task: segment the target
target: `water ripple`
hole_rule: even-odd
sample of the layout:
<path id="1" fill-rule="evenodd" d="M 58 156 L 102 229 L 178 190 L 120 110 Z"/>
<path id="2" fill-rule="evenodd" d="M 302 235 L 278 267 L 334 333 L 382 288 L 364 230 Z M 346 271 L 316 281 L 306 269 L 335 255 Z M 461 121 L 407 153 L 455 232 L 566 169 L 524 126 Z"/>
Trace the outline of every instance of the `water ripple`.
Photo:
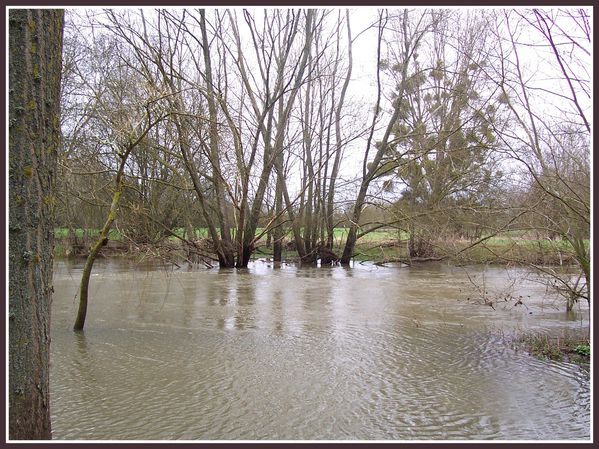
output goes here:
<path id="1" fill-rule="evenodd" d="M 438 272 L 427 281 L 425 271 L 381 269 L 350 271 L 336 267 L 328 271 L 312 270 L 260 271 L 256 276 L 229 272 L 163 274 L 146 271 L 135 276 L 122 269 L 111 272 L 102 285 L 107 296 L 94 298 L 85 335 L 70 332 L 73 305 L 67 276 L 61 275 L 54 304 L 51 385 L 53 431 L 55 439 L 257 439 L 380 439 L 384 440 L 523 439 L 586 439 L 590 432 L 590 393 L 588 373 L 573 364 L 540 361 L 510 347 L 494 330 L 498 312 L 456 303 L 455 288 L 441 290 L 448 281 L 446 273 Z M 113 290 L 126 291 L 128 281 L 149 294 L 114 295 Z"/>

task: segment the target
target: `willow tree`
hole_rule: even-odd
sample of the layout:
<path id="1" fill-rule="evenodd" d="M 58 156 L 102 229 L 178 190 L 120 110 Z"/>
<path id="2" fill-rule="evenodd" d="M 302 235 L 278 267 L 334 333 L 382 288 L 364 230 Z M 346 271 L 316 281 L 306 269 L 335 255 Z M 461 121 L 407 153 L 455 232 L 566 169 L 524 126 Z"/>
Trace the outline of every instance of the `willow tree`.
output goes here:
<path id="1" fill-rule="evenodd" d="M 8 373 L 9 439 L 51 439 L 51 428 L 49 406 L 49 357 L 52 286 L 53 212 L 55 202 L 54 191 L 54 178 L 60 134 L 59 119 L 62 37 L 64 10 L 35 10 L 13 9 L 9 11 L 9 269 L 9 369 Z"/>
<path id="2" fill-rule="evenodd" d="M 298 217 L 305 247 L 304 262 L 315 262 L 319 256 L 325 263 L 329 261 L 324 253 L 329 254 L 329 259 L 337 257 L 329 251 L 333 248 L 335 200 L 336 186 L 341 166 L 342 156 L 347 143 L 362 132 L 360 125 L 351 130 L 346 119 L 342 119 L 342 113 L 347 114 L 346 97 L 352 73 L 352 39 L 349 12 L 339 10 L 334 22 L 325 22 L 329 17 L 335 18 L 331 11 L 324 11 L 315 19 L 318 25 L 315 30 L 312 50 L 308 64 L 308 71 L 311 75 L 300 94 L 302 102 L 298 102 L 301 131 L 300 141 L 301 153 L 300 163 L 301 167 L 301 193 Z"/>
<path id="3" fill-rule="evenodd" d="M 242 32 L 240 21 L 234 12 L 216 10 L 211 15 L 201 10 L 159 10 L 150 17 L 141 12 L 108 11 L 99 24 L 107 28 L 129 49 L 147 84 L 157 91 L 164 92 L 171 116 L 162 128 L 171 130 L 175 143 L 170 148 L 177 150 L 196 197 L 194 207 L 200 213 L 221 267 L 246 267 L 257 240 L 256 231 L 263 212 L 264 200 L 271 176 L 277 165 L 277 156 L 285 151 L 285 137 L 297 93 L 306 76 L 305 70 L 312 32 L 314 12 L 297 10 L 264 12 L 263 25 L 267 31 L 259 32 L 255 17 L 248 11 L 242 11 L 247 26 Z M 242 44 L 243 32 L 252 39 L 248 48 Z"/>
<path id="4" fill-rule="evenodd" d="M 251 37 L 250 51 L 245 51 L 241 37 L 242 32 L 234 11 L 228 14 L 234 42 L 231 53 L 243 87 L 242 93 L 247 98 L 239 112 L 247 114 L 250 118 L 245 124 L 250 130 L 245 148 L 239 143 L 238 151 L 241 156 L 241 186 L 239 198 L 235 202 L 238 213 L 237 230 L 238 266 L 247 266 L 256 242 L 267 229 L 275 228 L 278 234 L 281 224 L 281 218 L 284 212 L 290 213 L 293 221 L 293 202 L 283 178 L 289 126 L 301 86 L 307 79 L 307 69 L 313 36 L 315 10 L 274 10 L 265 13 L 261 19 L 244 10 L 245 30 Z M 256 232 L 273 172 L 276 182 L 274 200 L 280 207 L 274 209 L 274 215 L 268 222 L 265 231 L 256 236 Z M 300 256 L 305 255 L 300 234 L 295 231 L 294 236 Z M 279 244 L 281 235 L 277 235 L 274 242 Z M 252 187 L 252 178 L 258 179 Z"/>

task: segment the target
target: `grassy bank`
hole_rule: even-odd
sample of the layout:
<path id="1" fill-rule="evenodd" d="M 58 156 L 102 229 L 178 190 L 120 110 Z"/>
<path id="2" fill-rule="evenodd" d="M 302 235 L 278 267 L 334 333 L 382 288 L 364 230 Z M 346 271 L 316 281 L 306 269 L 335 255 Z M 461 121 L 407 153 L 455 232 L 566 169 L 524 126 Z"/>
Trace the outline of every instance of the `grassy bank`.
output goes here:
<path id="1" fill-rule="evenodd" d="M 582 364 L 586 364 L 590 363 L 590 354 L 591 350 L 590 341 L 586 332 L 574 332 L 564 332 L 559 335 L 552 335 L 533 333 L 526 333 L 516 338 L 513 345 L 518 348 L 523 349 L 539 359 L 572 362 Z"/>
<path id="2" fill-rule="evenodd" d="M 428 259 L 435 260 L 442 260 L 456 265 L 477 264 L 523 264 L 560 265 L 572 262 L 572 249 L 566 242 L 558 241 L 530 240 L 519 238 L 491 238 L 483 243 L 473 246 L 470 242 L 461 240 L 450 240 L 438 242 L 433 246 L 433 253 Z M 368 241 L 360 241 L 356 246 L 355 259 L 361 261 L 373 261 L 378 263 L 398 261 L 408 263 L 412 261 L 408 253 L 408 241 L 395 239 L 379 240 L 375 239 Z M 343 248 L 338 246 L 337 250 L 341 252 Z"/>

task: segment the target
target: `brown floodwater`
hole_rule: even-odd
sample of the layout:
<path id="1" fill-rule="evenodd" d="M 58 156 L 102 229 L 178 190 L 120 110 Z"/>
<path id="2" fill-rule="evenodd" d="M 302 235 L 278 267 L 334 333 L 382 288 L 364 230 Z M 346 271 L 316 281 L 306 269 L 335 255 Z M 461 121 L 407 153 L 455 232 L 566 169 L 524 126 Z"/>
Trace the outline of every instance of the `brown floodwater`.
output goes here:
<path id="1" fill-rule="evenodd" d="M 588 308 L 582 303 L 571 313 L 526 269 L 471 267 L 467 270 L 438 264 L 407 268 L 355 264 L 352 268 L 337 267 L 317 268 L 286 265 L 275 267 L 265 261 L 254 261 L 248 269 L 227 270 L 175 269 L 152 264 L 100 259 L 95 265 L 91 280 L 88 313 L 84 334 L 72 332 L 83 262 L 57 261 L 55 265 L 51 355 L 51 409 L 54 440 L 443 440 L 573 440 L 590 438 L 590 384 L 588 368 L 565 362 L 540 361 L 509 344 L 512 333 L 534 329 L 556 332 L 588 328 Z M 485 290 L 495 308 L 481 303 Z M 515 306 L 509 296 L 522 299 L 523 305 Z"/>

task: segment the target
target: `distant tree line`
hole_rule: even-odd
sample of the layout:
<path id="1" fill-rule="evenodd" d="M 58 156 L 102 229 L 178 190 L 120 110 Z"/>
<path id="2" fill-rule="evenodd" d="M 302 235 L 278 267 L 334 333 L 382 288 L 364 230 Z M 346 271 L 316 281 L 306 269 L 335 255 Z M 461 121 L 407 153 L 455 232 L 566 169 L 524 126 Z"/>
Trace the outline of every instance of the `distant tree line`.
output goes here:
<path id="1" fill-rule="evenodd" d="M 589 125 L 588 121 L 590 28 L 587 10 L 460 11 L 456 10 L 379 10 L 368 30 L 352 28 L 352 10 L 157 10 L 92 10 L 67 13 L 62 94 L 64 147 L 60 162 L 59 225 L 67 228 L 102 229 L 118 190 L 118 230 L 135 242 L 159 242 L 177 228 L 206 228 L 221 267 L 246 266 L 259 240 L 267 237 L 274 245 L 274 259 L 280 261 L 284 235 L 289 237 L 303 262 L 315 262 L 320 248 L 333 249 L 334 228 L 348 229 L 340 261 L 349 263 L 357 240 L 372 230 L 390 226 L 407 231 L 411 257 L 430 255 L 436 239 L 464 238 L 475 240 L 499 231 L 530 228 L 543 237 L 561 237 L 573 242 L 589 236 Z M 377 66 L 372 68 L 375 96 L 365 104 L 352 88 L 355 59 L 352 49 L 365 32 L 374 35 Z M 543 84 L 525 58 L 532 47 L 548 61 L 545 68 L 560 82 Z M 368 208 L 380 209 L 374 222 L 361 215 Z M 348 175 L 349 160 L 363 168 Z"/>
<path id="2" fill-rule="evenodd" d="M 77 328 L 83 328 L 89 273 L 113 226 L 130 242 L 155 244 L 176 234 L 178 238 L 192 243 L 197 228 L 206 228 L 208 243 L 220 267 L 246 267 L 259 242 L 272 244 L 274 261 L 280 261 L 285 247 L 294 249 L 302 263 L 351 262 L 358 239 L 379 228 L 394 229 L 407 238 L 408 257 L 420 259 L 434 258 L 438 242 L 464 240 L 475 246 L 498 234 L 525 233 L 536 238 L 565 240 L 582 274 L 577 278 L 556 276 L 569 296 L 589 298 L 590 166 L 589 82 L 590 30 L 587 9 L 526 10 L 377 10 L 368 28 L 354 30 L 351 10 L 331 9 L 206 10 L 201 9 L 107 10 L 74 11 L 67 15 L 62 95 L 64 150 L 61 154 L 59 176 L 59 224 L 73 232 L 75 227 L 100 229 L 100 234 L 91 245 L 80 293 L 81 305 Z M 369 32 L 375 47 L 373 93 L 365 103 L 353 87 L 355 42 Z M 335 230 L 344 227 L 344 241 L 335 246 Z"/>

